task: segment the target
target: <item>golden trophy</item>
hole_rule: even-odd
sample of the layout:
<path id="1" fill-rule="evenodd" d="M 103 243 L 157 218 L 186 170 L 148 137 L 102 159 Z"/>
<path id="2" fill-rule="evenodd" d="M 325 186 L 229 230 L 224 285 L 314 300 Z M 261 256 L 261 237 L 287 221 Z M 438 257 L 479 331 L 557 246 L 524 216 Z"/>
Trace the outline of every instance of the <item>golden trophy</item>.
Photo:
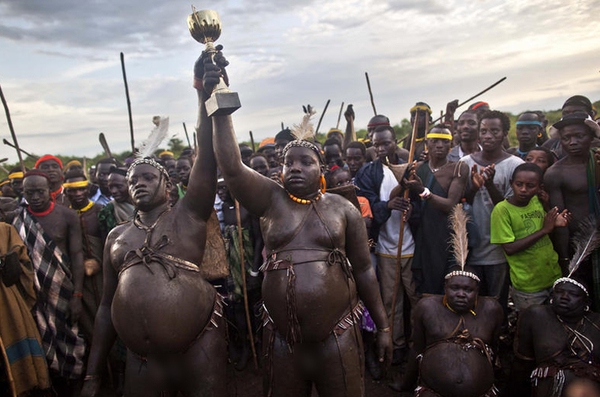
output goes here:
<path id="1" fill-rule="evenodd" d="M 213 10 L 206 10 L 196 11 L 193 6 L 193 13 L 189 15 L 187 20 L 190 33 L 195 40 L 205 45 L 205 53 L 209 55 L 214 62 L 214 57 L 217 52 L 214 43 L 221 35 L 221 23 L 220 18 L 217 12 Z M 221 76 L 219 83 L 215 86 L 209 99 L 205 101 L 208 116 L 221 116 L 230 114 L 242 106 L 241 105 L 238 94 L 230 90 Z"/>

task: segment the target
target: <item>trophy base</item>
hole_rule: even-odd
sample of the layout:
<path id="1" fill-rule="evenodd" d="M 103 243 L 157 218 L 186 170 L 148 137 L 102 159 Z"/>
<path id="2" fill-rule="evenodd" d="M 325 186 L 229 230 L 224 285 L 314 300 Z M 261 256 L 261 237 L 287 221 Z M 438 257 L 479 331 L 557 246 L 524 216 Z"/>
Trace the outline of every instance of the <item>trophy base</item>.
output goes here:
<path id="1" fill-rule="evenodd" d="M 229 115 L 241 107 L 241 104 L 239 98 L 238 93 L 234 92 L 214 92 L 205 103 L 208 117 L 215 116 L 224 116 Z"/>

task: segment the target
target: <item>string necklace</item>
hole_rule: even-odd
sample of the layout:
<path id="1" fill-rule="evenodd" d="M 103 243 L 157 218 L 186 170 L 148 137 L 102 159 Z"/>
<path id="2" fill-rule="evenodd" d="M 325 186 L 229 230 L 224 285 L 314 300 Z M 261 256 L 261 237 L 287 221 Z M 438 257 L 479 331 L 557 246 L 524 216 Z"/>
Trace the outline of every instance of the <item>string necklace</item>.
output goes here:
<path id="1" fill-rule="evenodd" d="M 156 225 L 163 215 L 171 210 L 171 207 L 169 207 L 162 212 L 161 212 L 153 224 L 150 226 L 145 225 L 141 220 L 137 209 L 135 210 L 133 219 L 133 223 L 138 229 L 146 231 L 147 233 L 151 231 Z"/>
<path id="2" fill-rule="evenodd" d="M 459 314 L 448 304 L 446 295 L 444 295 L 443 298 L 443 302 L 444 306 L 452 312 L 456 314 Z M 469 312 L 474 316 L 476 316 L 476 312 L 472 309 L 470 309 Z"/>

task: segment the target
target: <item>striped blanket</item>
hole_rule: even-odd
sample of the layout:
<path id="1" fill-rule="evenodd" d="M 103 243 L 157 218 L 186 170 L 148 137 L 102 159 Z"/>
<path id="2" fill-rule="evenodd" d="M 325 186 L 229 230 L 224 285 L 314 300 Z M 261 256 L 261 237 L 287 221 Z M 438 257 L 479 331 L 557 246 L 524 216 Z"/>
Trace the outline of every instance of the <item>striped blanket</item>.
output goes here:
<path id="1" fill-rule="evenodd" d="M 68 259 L 44 231 L 33 215 L 29 213 L 26 209 L 22 209 L 12 223 L 27 246 L 36 276 L 34 282 L 38 298 L 33 310 L 33 315 L 41 335 L 43 348 L 50 369 L 58 372 L 61 377 L 68 379 L 77 379 L 82 375 L 85 346 L 83 338 L 79 334 L 78 324 L 71 324 L 67 319 L 69 311 L 68 305 L 74 291 Z"/>

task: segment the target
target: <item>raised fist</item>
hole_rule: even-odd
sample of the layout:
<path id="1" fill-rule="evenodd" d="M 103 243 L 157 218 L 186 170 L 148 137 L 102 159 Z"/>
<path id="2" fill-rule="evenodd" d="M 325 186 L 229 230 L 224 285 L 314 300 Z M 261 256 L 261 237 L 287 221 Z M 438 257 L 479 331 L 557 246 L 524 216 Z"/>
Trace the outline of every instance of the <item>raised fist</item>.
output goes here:
<path id="1" fill-rule="evenodd" d="M 203 51 L 201 55 L 196 62 L 194 66 L 194 87 L 199 90 L 203 90 L 210 95 L 216 85 L 220 82 L 221 76 L 228 87 L 229 81 L 225 68 L 230 63 L 226 60 L 221 51 L 223 47 L 219 45 L 214 48 L 216 48 L 216 53 Z"/>

